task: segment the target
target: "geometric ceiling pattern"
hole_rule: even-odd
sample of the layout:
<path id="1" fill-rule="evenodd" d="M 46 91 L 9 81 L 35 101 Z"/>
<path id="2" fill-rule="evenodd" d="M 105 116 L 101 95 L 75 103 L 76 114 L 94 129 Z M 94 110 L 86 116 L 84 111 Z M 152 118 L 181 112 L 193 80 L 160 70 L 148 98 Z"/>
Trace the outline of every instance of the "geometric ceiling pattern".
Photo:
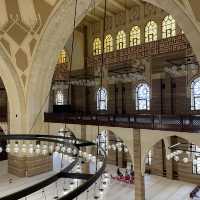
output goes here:
<path id="1" fill-rule="evenodd" d="M 0 17 L 0 44 L 6 53 L 10 58 L 13 64 L 16 68 L 16 70 L 19 75 L 23 80 L 24 87 L 26 83 L 26 76 L 33 54 L 35 48 L 42 32 L 44 26 L 48 18 L 52 12 L 59 0 L 0 0 L 0 10 L 1 8 Z"/>
<path id="2" fill-rule="evenodd" d="M 0 45 L 4 50 L 9 57 L 21 79 L 25 88 L 26 82 L 26 78 L 28 74 L 30 64 L 32 63 L 32 59 L 39 40 L 44 27 L 55 8 L 58 3 L 63 0 L 0 0 Z M 175 1 L 190 18 L 197 27 L 200 28 L 200 23 L 199 0 L 171 0 Z M 117 12 L 124 11 L 126 6 L 130 7 L 134 5 L 141 5 L 143 1 L 139 0 L 109 0 L 107 13 L 109 17 Z M 97 21 L 102 20 L 103 14 L 103 4 L 98 4 L 96 8 L 96 13 L 102 15 L 93 15 L 93 13 L 88 13 L 88 18 Z M 155 1 L 155 0 L 144 0 L 147 2 Z M 159 0 L 156 1 L 159 5 Z"/>

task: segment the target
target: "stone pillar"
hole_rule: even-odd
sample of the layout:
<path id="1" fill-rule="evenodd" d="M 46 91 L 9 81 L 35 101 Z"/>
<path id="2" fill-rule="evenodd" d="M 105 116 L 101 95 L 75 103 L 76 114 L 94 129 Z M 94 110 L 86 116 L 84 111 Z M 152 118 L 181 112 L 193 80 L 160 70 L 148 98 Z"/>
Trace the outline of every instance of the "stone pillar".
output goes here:
<path id="1" fill-rule="evenodd" d="M 166 160 L 166 178 L 171 179 L 173 179 L 173 161 L 171 158 L 170 160 Z"/>
<path id="2" fill-rule="evenodd" d="M 140 130 L 136 129 L 133 129 L 133 144 L 134 162 L 134 166 L 135 184 L 135 200 L 145 200 L 145 193 L 144 176 L 142 175 L 141 166 L 141 145 Z"/>
<path id="3" fill-rule="evenodd" d="M 86 135 L 86 125 L 81 125 L 81 139 L 86 140 L 87 140 Z M 86 149 L 84 146 L 83 150 L 85 151 Z"/>
<path id="4" fill-rule="evenodd" d="M 173 175 L 174 161 L 173 159 L 167 160 L 166 158 L 166 177 L 169 179 L 173 179 Z M 169 139 L 169 145 L 172 145 L 173 143 L 173 139 L 171 136 Z"/>

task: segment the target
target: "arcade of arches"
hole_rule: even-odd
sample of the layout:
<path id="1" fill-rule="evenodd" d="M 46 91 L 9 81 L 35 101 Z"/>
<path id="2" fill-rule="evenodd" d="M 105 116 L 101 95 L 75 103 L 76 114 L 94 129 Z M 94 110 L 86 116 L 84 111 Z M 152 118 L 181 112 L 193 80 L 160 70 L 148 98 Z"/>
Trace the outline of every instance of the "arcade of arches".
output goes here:
<path id="1" fill-rule="evenodd" d="M 77 0 L 77 5 L 75 0 L 27 0 L 26 4 L 23 0 L 0 0 L 0 134 L 57 134 L 66 128 L 72 131 L 76 137 L 95 142 L 103 148 L 107 154 L 107 169 L 112 175 L 112 181 L 106 195 L 102 199 L 114 199 L 109 193 L 116 193 L 124 199 L 142 200 L 147 199 L 200 199 L 200 138 L 199 134 L 200 128 L 200 43 L 200 2 L 194 0 Z M 30 156 L 21 155 L 0 151 L 0 180 L 4 180 L 6 185 L 10 176 L 15 177 L 17 185 L 18 176 L 23 177 L 27 175 L 20 164 L 21 158 L 31 160 Z M 34 155 L 34 161 L 39 165 L 30 169 L 28 176 L 35 177 L 39 174 L 52 171 L 52 161 L 49 155 L 43 160 Z M 187 149 L 180 154 L 180 150 L 173 153 L 169 147 L 181 144 L 187 145 Z M 131 176 L 129 183 L 122 181 L 118 176 Z M 0 183 L 0 200 L 3 189 L 5 184 Z M 6 141 L 0 141 L 0 147 L 6 147 Z M 116 174 L 119 168 L 122 174 Z M 9 187 L 15 187 L 13 182 Z"/>

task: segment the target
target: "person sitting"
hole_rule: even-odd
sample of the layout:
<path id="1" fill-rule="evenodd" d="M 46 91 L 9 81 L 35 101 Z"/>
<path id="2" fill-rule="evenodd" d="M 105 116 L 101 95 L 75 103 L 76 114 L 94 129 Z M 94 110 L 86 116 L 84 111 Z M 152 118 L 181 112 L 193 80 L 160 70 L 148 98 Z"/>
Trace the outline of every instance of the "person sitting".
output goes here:
<path id="1" fill-rule="evenodd" d="M 124 176 L 123 175 L 118 167 L 117 171 L 117 175 L 120 177 Z"/>
<path id="2" fill-rule="evenodd" d="M 130 174 L 133 178 L 134 176 L 134 171 L 131 171 Z"/>
<path id="3" fill-rule="evenodd" d="M 133 178 L 134 176 L 134 174 L 133 165 L 131 165 L 130 174 Z"/>

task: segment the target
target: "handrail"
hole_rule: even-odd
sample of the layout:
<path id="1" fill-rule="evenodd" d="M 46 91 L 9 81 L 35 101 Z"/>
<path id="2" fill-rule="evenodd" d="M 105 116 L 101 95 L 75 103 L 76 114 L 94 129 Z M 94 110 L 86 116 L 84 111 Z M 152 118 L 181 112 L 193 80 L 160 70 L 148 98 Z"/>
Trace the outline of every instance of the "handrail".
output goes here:
<path id="1" fill-rule="evenodd" d="M 131 128 L 146 129 L 165 130 L 183 132 L 200 132 L 200 115 L 171 115 L 149 114 L 137 114 L 127 115 L 95 114 L 77 114 L 57 113 L 44 113 L 44 118 L 45 122 L 80 124 L 87 125 L 96 125 L 109 126 L 120 127 Z"/>

